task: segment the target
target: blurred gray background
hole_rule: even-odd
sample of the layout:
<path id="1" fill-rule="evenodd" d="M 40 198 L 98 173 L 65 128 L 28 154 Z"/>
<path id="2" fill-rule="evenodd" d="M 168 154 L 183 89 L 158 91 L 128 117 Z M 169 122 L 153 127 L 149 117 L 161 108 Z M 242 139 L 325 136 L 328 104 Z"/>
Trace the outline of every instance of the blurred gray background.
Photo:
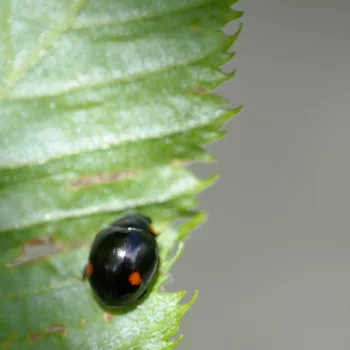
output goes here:
<path id="1" fill-rule="evenodd" d="M 245 11 L 244 30 L 235 48 L 237 55 L 229 67 L 239 69 L 235 79 L 218 90 L 232 102 L 232 106 L 245 105 L 245 111 L 226 125 L 229 135 L 210 149 L 218 158 L 218 164 L 195 167 L 200 176 L 205 176 L 218 171 L 221 175 L 220 182 L 200 196 L 201 208 L 210 213 L 208 222 L 196 231 L 187 243 L 183 256 L 173 269 L 174 282 L 168 286 L 168 290 L 188 290 L 190 294 L 197 288 L 200 292 L 199 298 L 180 326 L 185 337 L 178 349 L 292 350 L 350 350 L 350 161 L 350 0 L 326 0 L 243 0 L 236 8 Z"/>

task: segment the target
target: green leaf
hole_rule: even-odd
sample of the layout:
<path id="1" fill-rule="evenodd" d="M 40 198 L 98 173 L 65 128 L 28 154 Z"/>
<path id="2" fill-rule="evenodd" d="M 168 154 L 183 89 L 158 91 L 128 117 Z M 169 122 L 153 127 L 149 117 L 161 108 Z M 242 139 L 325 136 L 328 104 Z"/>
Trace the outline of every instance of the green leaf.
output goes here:
<path id="1" fill-rule="evenodd" d="M 229 111 L 222 108 L 226 101 L 210 92 L 233 75 L 225 75 L 219 68 L 233 56 L 227 52 L 239 35 L 225 36 L 220 29 L 229 22 L 240 17 L 242 13 L 231 10 L 232 1 L 222 0 L 2 0 L 0 6 L 0 243 L 2 248 L 0 258 L 0 349 L 172 349 L 180 340 L 172 341 L 182 317 L 192 305 L 197 293 L 188 304 L 180 304 L 185 292 L 170 293 L 163 290 L 171 267 L 181 253 L 184 241 L 193 229 L 203 222 L 205 214 L 195 212 L 197 194 L 212 183 L 215 177 L 201 181 L 185 167 L 187 163 L 200 161 L 210 162 L 214 158 L 203 150 L 203 146 L 221 138 L 224 134 L 220 129 L 224 122 L 239 112 L 239 108 Z M 96 302 L 88 285 L 81 280 L 81 271 L 87 260 L 90 244 L 95 234 L 107 224 L 130 211 L 137 211 L 150 216 L 161 235 L 157 238 L 160 250 L 161 267 L 151 292 L 141 303 L 121 312 L 113 312 L 104 309 Z M 180 227 L 175 225 L 178 219 L 186 220 Z"/>

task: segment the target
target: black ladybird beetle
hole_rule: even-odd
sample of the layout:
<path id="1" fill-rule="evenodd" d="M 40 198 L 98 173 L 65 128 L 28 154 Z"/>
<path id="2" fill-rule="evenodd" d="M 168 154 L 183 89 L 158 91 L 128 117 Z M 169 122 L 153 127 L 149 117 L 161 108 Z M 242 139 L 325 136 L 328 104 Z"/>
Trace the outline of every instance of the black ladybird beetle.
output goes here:
<path id="1" fill-rule="evenodd" d="M 102 303 L 108 307 L 121 307 L 129 305 L 141 298 L 146 292 L 156 273 L 159 265 L 158 248 L 155 237 L 157 234 L 153 228 L 151 220 L 147 217 L 140 214 L 136 214 L 126 216 L 112 223 L 105 229 L 98 233 L 92 245 L 88 263 L 83 272 L 84 278 L 88 278 L 90 284 L 95 294 Z"/>

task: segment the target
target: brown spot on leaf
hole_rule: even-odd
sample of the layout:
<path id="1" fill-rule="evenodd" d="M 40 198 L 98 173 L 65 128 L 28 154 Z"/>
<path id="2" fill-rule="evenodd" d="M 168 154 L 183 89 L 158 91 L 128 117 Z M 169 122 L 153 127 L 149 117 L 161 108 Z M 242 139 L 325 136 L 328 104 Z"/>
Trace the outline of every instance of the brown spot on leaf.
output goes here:
<path id="1" fill-rule="evenodd" d="M 47 327 L 43 332 L 33 332 L 28 335 L 28 338 L 30 342 L 34 342 L 43 337 L 49 334 L 57 333 L 61 334 L 65 334 L 66 330 L 63 324 L 59 323 L 53 323 Z"/>
<path id="2" fill-rule="evenodd" d="M 25 243 L 22 254 L 15 259 L 11 262 L 6 265 L 6 267 L 12 267 L 20 265 L 40 259 L 47 257 L 56 253 L 62 249 L 56 243 L 55 237 L 51 236 L 49 237 L 41 238 L 37 239 L 33 239 Z"/>
<path id="3" fill-rule="evenodd" d="M 94 176 L 84 176 L 73 182 L 68 185 L 72 188 L 78 188 L 89 187 L 94 185 L 112 182 L 119 181 L 134 177 L 142 170 L 139 169 L 133 169 L 135 170 L 123 171 L 118 171 L 105 174 L 102 174 Z"/>
<path id="4" fill-rule="evenodd" d="M 204 87 L 200 87 L 202 86 L 198 87 L 197 87 L 196 91 L 200 94 L 203 95 L 208 93 L 208 90 Z"/>
<path id="5" fill-rule="evenodd" d="M 84 319 L 82 319 L 81 322 L 82 325 L 85 326 L 87 321 Z"/>
<path id="6" fill-rule="evenodd" d="M 104 313 L 103 316 L 104 321 L 107 322 L 111 322 L 113 318 L 113 317 L 112 315 L 108 313 Z"/>
<path id="7" fill-rule="evenodd" d="M 30 333 L 28 336 L 30 342 L 33 342 L 43 337 L 44 335 L 44 334 L 40 332 L 36 332 L 34 333 Z"/>
<path id="8" fill-rule="evenodd" d="M 65 333 L 66 330 L 64 325 L 60 323 L 54 323 L 47 327 L 46 332 L 49 333 Z"/>
<path id="9" fill-rule="evenodd" d="M 27 242 L 28 245 L 33 246 L 39 246 L 43 245 L 44 241 L 44 239 L 36 238 L 37 239 L 33 239 Z M 51 237 L 52 242 L 55 243 L 55 238 L 53 237 Z"/>

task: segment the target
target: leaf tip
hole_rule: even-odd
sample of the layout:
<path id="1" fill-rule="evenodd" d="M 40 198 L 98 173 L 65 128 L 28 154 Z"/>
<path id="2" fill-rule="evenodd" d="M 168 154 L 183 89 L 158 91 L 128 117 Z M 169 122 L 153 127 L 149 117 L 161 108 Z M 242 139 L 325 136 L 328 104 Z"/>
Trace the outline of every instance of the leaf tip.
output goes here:
<path id="1" fill-rule="evenodd" d="M 184 305 L 183 314 L 187 313 L 187 312 L 194 304 L 198 297 L 199 293 L 198 289 L 197 291 L 196 289 L 192 298 L 188 303 Z"/>
<path id="2" fill-rule="evenodd" d="M 172 349 L 176 347 L 183 339 L 183 335 L 181 334 L 176 340 L 172 342 L 172 347 L 171 347 Z"/>

